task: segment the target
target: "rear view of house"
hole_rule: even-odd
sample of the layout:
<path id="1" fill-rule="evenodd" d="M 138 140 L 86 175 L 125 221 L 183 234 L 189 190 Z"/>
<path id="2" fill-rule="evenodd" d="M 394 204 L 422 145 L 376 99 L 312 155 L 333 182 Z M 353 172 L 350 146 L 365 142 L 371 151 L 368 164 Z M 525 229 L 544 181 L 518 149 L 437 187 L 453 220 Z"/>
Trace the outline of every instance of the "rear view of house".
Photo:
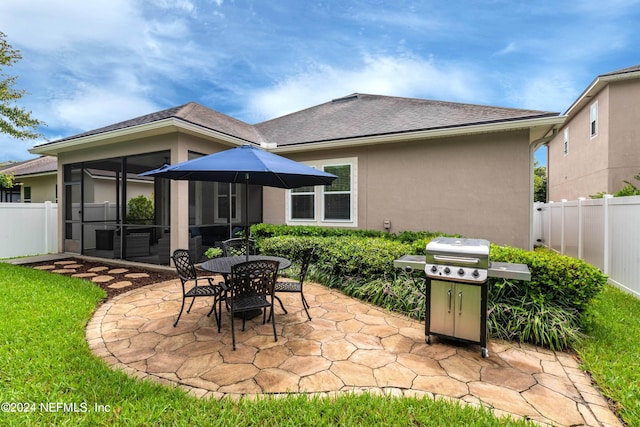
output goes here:
<path id="1" fill-rule="evenodd" d="M 564 120 L 558 113 L 363 94 L 353 94 L 252 126 L 193 102 L 34 147 L 31 152 L 58 157 L 58 185 L 62 207 L 59 220 L 59 250 L 164 264 L 174 249 L 189 247 L 196 255 L 234 234 L 237 230 L 254 223 L 303 224 L 393 231 L 428 230 L 455 233 L 524 248 L 532 248 L 531 223 L 533 184 L 533 151 L 548 141 Z M 166 180 L 140 177 L 138 173 L 246 144 L 256 146 L 339 176 L 331 186 L 305 187 L 291 190 L 251 187 L 245 196 L 243 186 L 212 182 Z M 153 215 L 142 222 L 129 217 L 128 203 L 143 194 L 153 199 Z M 108 177 L 109 190 L 97 198 L 90 177 Z M 244 218 L 245 203 L 248 199 L 248 214 Z"/>

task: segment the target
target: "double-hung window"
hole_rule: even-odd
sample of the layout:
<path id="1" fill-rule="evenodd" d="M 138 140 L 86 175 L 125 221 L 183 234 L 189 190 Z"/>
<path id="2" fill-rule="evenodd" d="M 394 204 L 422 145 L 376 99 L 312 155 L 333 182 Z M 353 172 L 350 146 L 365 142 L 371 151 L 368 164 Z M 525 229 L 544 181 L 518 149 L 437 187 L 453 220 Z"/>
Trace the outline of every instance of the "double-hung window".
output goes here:
<path id="1" fill-rule="evenodd" d="M 350 158 L 346 159 L 336 159 L 321 161 L 305 162 L 306 164 L 315 168 L 337 176 L 331 185 L 294 188 L 288 191 L 286 207 L 287 213 L 287 223 L 292 224 L 318 225 L 329 226 L 357 226 L 357 197 L 356 192 L 357 158 Z"/>

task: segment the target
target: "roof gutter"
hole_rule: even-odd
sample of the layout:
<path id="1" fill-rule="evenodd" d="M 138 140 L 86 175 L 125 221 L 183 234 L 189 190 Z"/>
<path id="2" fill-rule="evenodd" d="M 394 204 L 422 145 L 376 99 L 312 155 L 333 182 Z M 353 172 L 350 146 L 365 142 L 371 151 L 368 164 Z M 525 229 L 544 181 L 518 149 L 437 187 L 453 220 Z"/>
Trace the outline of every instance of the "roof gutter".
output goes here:
<path id="1" fill-rule="evenodd" d="M 294 145 L 278 146 L 270 151 L 281 153 L 291 153 L 305 151 L 312 149 L 324 149 L 347 148 L 358 147 L 364 145 L 381 144 L 414 140 L 421 140 L 466 135 L 514 130 L 542 126 L 549 126 L 552 128 L 563 124 L 566 118 L 563 116 L 553 116 L 525 120 L 485 124 L 462 126 L 439 129 L 426 130 L 368 136 L 296 144 Z"/>
<path id="2" fill-rule="evenodd" d="M 231 135 L 185 121 L 174 118 L 165 119 L 141 125 L 129 127 L 62 141 L 58 142 L 53 142 L 41 145 L 29 149 L 29 153 L 55 156 L 61 153 L 75 150 L 87 144 L 93 147 L 108 145 L 128 140 L 133 136 L 137 138 L 160 135 L 180 131 L 185 133 L 207 138 L 214 139 L 218 142 L 223 142 L 233 146 L 244 145 L 251 142 Z"/>

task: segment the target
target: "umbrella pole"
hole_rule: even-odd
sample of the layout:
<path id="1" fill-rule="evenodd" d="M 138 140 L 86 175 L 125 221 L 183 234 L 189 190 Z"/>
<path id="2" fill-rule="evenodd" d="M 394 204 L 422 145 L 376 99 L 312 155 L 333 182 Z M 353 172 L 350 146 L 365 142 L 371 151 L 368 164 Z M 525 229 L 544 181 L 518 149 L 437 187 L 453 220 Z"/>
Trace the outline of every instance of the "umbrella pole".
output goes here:
<path id="1" fill-rule="evenodd" d="M 249 261 L 249 217 L 248 219 L 249 211 L 249 204 L 248 206 L 249 198 L 249 173 L 245 173 L 245 243 L 246 261 Z"/>

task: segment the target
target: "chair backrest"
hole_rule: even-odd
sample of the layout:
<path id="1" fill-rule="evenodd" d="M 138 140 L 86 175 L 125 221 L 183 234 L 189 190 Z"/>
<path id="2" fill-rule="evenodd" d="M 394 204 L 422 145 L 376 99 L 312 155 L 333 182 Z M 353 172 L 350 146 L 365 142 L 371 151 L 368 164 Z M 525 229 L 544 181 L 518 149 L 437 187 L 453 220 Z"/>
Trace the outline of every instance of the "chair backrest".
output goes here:
<path id="1" fill-rule="evenodd" d="M 222 242 L 223 251 L 225 256 L 253 255 L 256 255 L 255 241 L 251 239 L 247 240 L 243 238 L 233 238 Z"/>
<path id="2" fill-rule="evenodd" d="M 231 298 L 252 295 L 256 295 L 265 296 L 273 294 L 273 288 L 276 281 L 279 265 L 279 261 L 265 260 L 257 260 L 240 263 L 232 266 L 231 281 L 230 287 L 231 289 Z"/>
<path id="3" fill-rule="evenodd" d="M 316 248 L 312 247 L 307 249 L 303 252 L 299 276 L 300 278 L 299 280 L 302 285 L 306 277 L 315 249 Z"/>
<path id="4" fill-rule="evenodd" d="M 195 280 L 197 277 L 195 268 L 188 250 L 182 249 L 178 249 L 173 252 L 172 256 L 178 275 L 183 282 L 190 280 Z"/>

